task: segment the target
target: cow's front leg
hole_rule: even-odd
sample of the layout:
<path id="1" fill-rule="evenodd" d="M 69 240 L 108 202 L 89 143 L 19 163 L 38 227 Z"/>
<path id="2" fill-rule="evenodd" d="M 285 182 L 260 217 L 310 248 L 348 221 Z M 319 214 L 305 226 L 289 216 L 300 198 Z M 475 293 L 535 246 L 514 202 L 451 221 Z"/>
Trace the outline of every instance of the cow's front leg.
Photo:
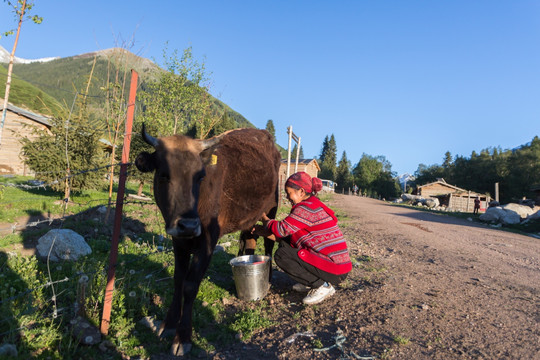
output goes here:
<path id="1" fill-rule="evenodd" d="M 158 336 L 163 337 L 174 336 L 176 332 L 176 328 L 182 313 L 183 303 L 182 298 L 185 281 L 188 271 L 190 258 L 189 251 L 179 247 L 173 239 L 173 244 L 175 257 L 174 280 L 174 291 L 173 298 L 166 316 L 158 331 Z"/>
<path id="2" fill-rule="evenodd" d="M 192 345 L 191 339 L 192 335 L 192 315 L 194 302 L 199 289 L 200 284 L 205 274 L 210 262 L 212 255 L 212 250 L 204 249 L 193 254 L 186 278 L 184 283 L 183 296 L 183 306 L 180 321 L 177 325 L 176 332 L 171 351 L 172 355 L 177 356 L 182 356 L 190 352 Z"/>

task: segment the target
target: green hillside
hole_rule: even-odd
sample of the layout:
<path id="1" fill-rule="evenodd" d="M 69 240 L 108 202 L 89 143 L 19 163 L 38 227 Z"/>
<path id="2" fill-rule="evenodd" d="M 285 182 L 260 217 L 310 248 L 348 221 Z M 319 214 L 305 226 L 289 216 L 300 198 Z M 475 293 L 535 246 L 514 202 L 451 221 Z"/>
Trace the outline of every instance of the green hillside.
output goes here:
<path id="1" fill-rule="evenodd" d="M 59 59 L 44 63 L 38 62 L 27 64 L 15 64 L 14 69 L 14 74 L 32 84 L 43 92 L 49 95 L 68 108 L 70 107 L 76 94 L 85 93 L 96 54 L 97 57 L 88 93 L 88 100 L 89 110 L 103 108 L 105 101 L 105 93 L 103 89 L 111 82 L 115 82 L 117 78 L 119 83 L 124 84 L 125 94 L 129 92 L 130 80 L 130 69 L 135 69 L 139 75 L 139 87 L 143 89 L 148 82 L 156 80 L 160 72 L 164 71 L 148 59 L 142 58 L 122 49 L 112 49 L 93 53 Z M 218 99 L 214 98 L 214 105 L 220 113 L 225 112 L 241 127 L 255 127 L 245 118 Z M 127 80 L 123 81 L 126 74 Z"/>
<path id="2" fill-rule="evenodd" d="M 28 109 L 34 112 L 46 115 L 57 116 L 61 111 L 61 106 L 59 102 L 45 91 L 21 79 L 15 74 L 12 78 L 11 87 L 9 97 L 9 102 L 19 107 Z M 7 68 L 0 64 L 0 97 L 4 99 L 5 93 L 5 83 L 7 79 Z"/>

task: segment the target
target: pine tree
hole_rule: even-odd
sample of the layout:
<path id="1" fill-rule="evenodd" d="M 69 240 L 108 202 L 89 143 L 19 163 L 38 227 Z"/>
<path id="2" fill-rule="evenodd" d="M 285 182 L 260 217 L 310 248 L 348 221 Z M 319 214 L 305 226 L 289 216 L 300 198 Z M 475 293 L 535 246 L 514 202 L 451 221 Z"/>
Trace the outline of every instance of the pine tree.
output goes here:
<path id="1" fill-rule="evenodd" d="M 322 146 L 321 153 L 319 157 L 319 161 L 321 165 L 324 162 L 326 153 L 328 150 L 328 146 L 329 140 L 328 135 L 327 135 L 324 140 Z"/>
<path id="2" fill-rule="evenodd" d="M 344 151 L 341 159 L 337 168 L 336 177 L 337 189 L 341 190 L 345 190 L 345 191 L 353 186 L 353 177 L 351 171 L 351 164 L 347 157 L 346 152 Z"/>
<path id="3" fill-rule="evenodd" d="M 320 177 L 324 179 L 335 180 L 337 167 L 337 148 L 335 138 L 333 133 L 330 138 L 326 137 L 325 140 L 325 144 L 323 144 L 323 151 L 326 145 L 325 151 L 321 155 L 321 165 L 320 163 L 321 170 Z"/>
<path id="4" fill-rule="evenodd" d="M 275 128 L 272 120 L 270 118 L 267 122 L 266 126 L 266 130 L 271 134 L 275 142 Z"/>

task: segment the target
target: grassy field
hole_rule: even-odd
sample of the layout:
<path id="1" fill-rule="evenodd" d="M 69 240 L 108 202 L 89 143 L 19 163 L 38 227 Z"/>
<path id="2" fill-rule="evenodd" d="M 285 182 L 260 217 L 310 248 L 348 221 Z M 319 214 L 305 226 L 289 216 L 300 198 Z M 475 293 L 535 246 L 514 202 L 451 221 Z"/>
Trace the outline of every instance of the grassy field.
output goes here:
<path id="1" fill-rule="evenodd" d="M 60 194 L 41 189 L 22 189 L 7 184 L 26 184 L 27 178 L 3 178 L 0 183 L 3 187 L 0 203 L 0 224 L 7 225 L 29 216 L 36 218 L 58 217 L 74 214 L 61 222 L 28 228 L 13 234 L 0 235 L 0 343 L 16 344 L 19 358 L 75 359 L 118 358 L 129 356 L 149 358 L 151 354 L 167 353 L 171 344 L 170 339 L 159 340 L 150 329 L 138 322 L 149 315 L 161 321 L 172 297 L 172 280 L 174 265 L 171 240 L 165 236 L 161 215 L 154 204 L 133 203 L 125 205 L 123 215 L 123 235 L 120 242 L 115 288 L 109 335 L 102 344 L 102 349 L 80 345 L 76 338 L 71 322 L 77 315 L 77 309 L 81 309 L 90 323 L 99 328 L 101 318 L 112 229 L 95 208 L 108 202 L 107 191 L 87 191 L 73 195 L 65 215 Z M 194 355 L 210 352 L 217 346 L 249 338 L 254 331 L 272 325 L 267 314 L 271 309 L 265 301 L 253 302 L 235 302 L 239 305 L 234 312 L 226 312 L 224 304 L 235 296 L 235 288 L 229 261 L 238 253 L 238 234 L 228 234 L 218 242 L 225 245 L 225 251 L 216 253 L 199 291 L 194 310 Z M 46 232 L 59 227 L 71 229 L 84 236 L 93 253 L 75 262 L 46 263 L 33 256 L 23 256 L 12 250 L 13 245 L 30 243 Z M 280 208 L 279 217 L 283 217 L 291 208 Z M 135 193 L 136 183 L 128 186 L 128 193 Z M 87 286 L 83 288 L 84 279 L 88 279 Z M 264 253 L 260 247 L 256 253 Z"/>

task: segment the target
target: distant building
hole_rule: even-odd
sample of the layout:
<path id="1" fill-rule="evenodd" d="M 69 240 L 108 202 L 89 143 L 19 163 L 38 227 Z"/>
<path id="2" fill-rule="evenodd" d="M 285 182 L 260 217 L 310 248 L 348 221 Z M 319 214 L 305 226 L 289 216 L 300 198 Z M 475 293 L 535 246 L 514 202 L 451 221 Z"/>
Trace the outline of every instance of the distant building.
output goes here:
<path id="1" fill-rule="evenodd" d="M 450 209 L 463 212 L 473 212 L 474 208 L 474 200 L 477 196 L 481 199 L 480 211 L 485 211 L 491 199 L 489 196 L 460 188 L 449 184 L 442 178 L 438 178 L 437 181 L 420 186 L 417 187 L 417 195 L 427 198 L 437 198 L 441 206 L 444 206 Z"/>
<path id="2" fill-rule="evenodd" d="M 6 174 L 21 175 L 29 175 L 31 172 L 25 165 L 20 155 L 22 147 L 20 140 L 25 137 L 32 139 L 37 138 L 33 130 L 50 130 L 51 127 L 50 118 L 32 112 L 15 106 L 11 104 L 8 104 L 6 116 L 2 133 L 2 137 L 0 147 L 0 175 Z"/>
<path id="3" fill-rule="evenodd" d="M 35 130 L 47 130 L 49 133 L 52 125 L 51 118 L 43 115 L 37 114 L 25 109 L 9 104 L 8 104 L 6 116 L 2 133 L 0 148 L 0 175 L 33 175 L 34 173 L 24 164 L 21 152 L 22 148 L 21 139 L 26 137 L 32 141 L 38 136 Z M 105 139 L 100 139 L 99 143 L 103 151 L 107 154 L 112 153 L 112 145 Z"/>
<path id="4" fill-rule="evenodd" d="M 308 173 L 312 177 L 317 177 L 320 170 L 320 168 L 316 159 L 298 159 L 298 167 L 297 172 L 304 172 Z M 283 190 L 285 183 L 287 179 L 287 159 L 282 159 L 279 174 L 280 185 L 280 189 Z M 291 160 L 289 172 L 289 175 L 292 175 L 295 171 L 296 160 Z"/>

